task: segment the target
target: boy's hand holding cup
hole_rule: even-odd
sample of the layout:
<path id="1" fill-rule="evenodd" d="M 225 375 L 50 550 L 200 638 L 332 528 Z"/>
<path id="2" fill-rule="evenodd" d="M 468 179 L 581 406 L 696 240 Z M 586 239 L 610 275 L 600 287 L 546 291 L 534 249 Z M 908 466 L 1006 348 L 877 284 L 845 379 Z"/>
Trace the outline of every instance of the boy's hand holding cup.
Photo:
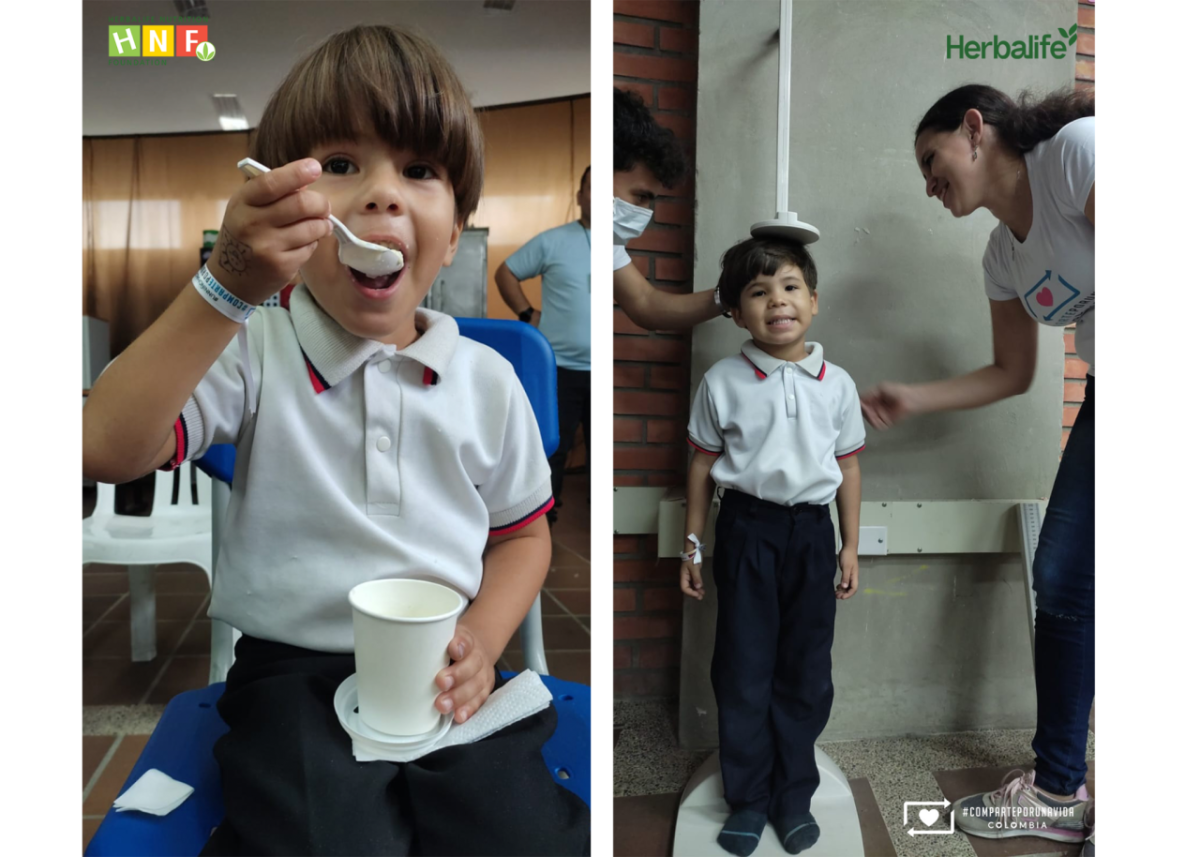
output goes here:
<path id="1" fill-rule="evenodd" d="M 256 307 L 288 284 L 299 269 L 314 253 L 320 239 L 331 234 L 330 205 L 325 195 L 305 188 L 321 176 L 321 164 L 313 158 L 305 158 L 250 179 L 231 197 L 213 253 L 206 264 L 210 273 L 225 289 L 247 303 Z"/>
<path id="2" fill-rule="evenodd" d="M 487 700 L 494 687 L 496 658 L 490 656 L 470 628 L 464 624 L 459 623 L 447 651 L 453 663 L 447 668 L 438 673 L 435 683 L 442 692 L 434 703 L 437 710 L 445 715 L 453 711 L 455 723 L 462 723 L 471 717 Z"/>

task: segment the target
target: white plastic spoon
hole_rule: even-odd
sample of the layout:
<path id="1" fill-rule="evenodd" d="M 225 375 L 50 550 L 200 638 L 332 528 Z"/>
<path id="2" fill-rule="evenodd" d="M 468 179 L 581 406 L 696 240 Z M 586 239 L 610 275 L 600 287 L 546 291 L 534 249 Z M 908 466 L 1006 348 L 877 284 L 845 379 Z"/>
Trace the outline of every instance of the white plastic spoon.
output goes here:
<path id="1" fill-rule="evenodd" d="M 400 270 L 404 265 L 404 257 L 399 251 L 359 239 L 334 216 L 330 214 L 329 219 L 333 225 L 335 235 L 339 242 L 339 260 L 345 265 L 371 277 L 382 277 Z M 238 161 L 238 168 L 251 178 L 270 172 L 270 169 L 249 158 Z"/>

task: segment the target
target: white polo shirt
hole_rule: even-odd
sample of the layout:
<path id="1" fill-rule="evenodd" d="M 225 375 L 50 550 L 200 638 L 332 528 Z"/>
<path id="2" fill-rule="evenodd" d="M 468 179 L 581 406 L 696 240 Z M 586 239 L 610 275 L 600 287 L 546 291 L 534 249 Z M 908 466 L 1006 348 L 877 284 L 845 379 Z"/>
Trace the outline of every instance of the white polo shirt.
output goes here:
<path id="1" fill-rule="evenodd" d="M 865 431 L 855 384 L 844 370 L 824 360 L 820 343 L 808 343 L 809 356 L 795 363 L 774 358 L 747 340 L 740 354 L 722 359 L 706 372 L 693 401 L 689 426 L 689 443 L 702 454 L 719 456 L 711 471 L 715 484 L 785 506 L 806 503 L 824 505 L 833 501 L 843 478 L 837 460 L 854 455 L 865 447 Z"/>
<path id="2" fill-rule="evenodd" d="M 444 583 L 473 599 L 481 584 L 483 552 L 489 535 L 508 532 L 528 524 L 553 506 L 549 469 L 532 409 L 512 366 L 492 349 L 460 336 L 453 317 L 417 309 L 418 339 L 404 349 L 352 336 L 320 308 L 302 284 L 283 301 L 286 308 L 258 310 L 248 321 L 250 356 L 258 399 L 254 415 L 246 406 L 247 388 L 237 340 L 232 341 L 196 389 L 176 425 L 178 448 L 173 464 L 202 455 L 213 442 L 237 444 L 236 468 L 209 614 L 250 635 L 321 651 L 351 652 L 353 639 L 348 593 L 357 583 L 385 577 L 421 578 Z"/>

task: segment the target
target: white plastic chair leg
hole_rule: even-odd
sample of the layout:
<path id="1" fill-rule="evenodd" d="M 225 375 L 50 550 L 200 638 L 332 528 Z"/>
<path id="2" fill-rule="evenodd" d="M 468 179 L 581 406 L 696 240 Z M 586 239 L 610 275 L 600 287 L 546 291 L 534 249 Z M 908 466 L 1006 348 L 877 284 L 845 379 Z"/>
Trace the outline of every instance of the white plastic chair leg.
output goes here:
<path id="1" fill-rule="evenodd" d="M 225 681 L 228 672 L 234 661 L 234 645 L 239 634 L 233 627 L 222 621 L 214 619 L 211 623 L 211 632 L 210 669 L 209 684 Z"/>
<path id="2" fill-rule="evenodd" d="M 156 566 L 148 565 L 128 566 L 129 587 L 131 607 L 130 629 L 131 633 L 131 654 L 133 662 L 145 662 L 154 660 L 156 656 L 156 608 L 154 578 Z"/>
<path id="3" fill-rule="evenodd" d="M 211 623 L 210 660 L 209 684 L 225 681 L 228 672 L 234 661 L 234 646 L 240 633 L 230 625 L 214 618 Z M 223 529 L 223 524 L 231 494 L 231 486 L 220 480 L 212 480 L 210 502 L 212 513 L 212 568 L 215 573 Z M 210 578 L 210 584 L 215 586 L 215 580 Z"/>
<path id="4" fill-rule="evenodd" d="M 541 604 L 540 603 L 541 593 L 539 592 L 526 616 L 523 620 L 520 627 L 520 639 L 526 667 L 541 675 L 550 675 L 545 655 L 542 630 Z"/>

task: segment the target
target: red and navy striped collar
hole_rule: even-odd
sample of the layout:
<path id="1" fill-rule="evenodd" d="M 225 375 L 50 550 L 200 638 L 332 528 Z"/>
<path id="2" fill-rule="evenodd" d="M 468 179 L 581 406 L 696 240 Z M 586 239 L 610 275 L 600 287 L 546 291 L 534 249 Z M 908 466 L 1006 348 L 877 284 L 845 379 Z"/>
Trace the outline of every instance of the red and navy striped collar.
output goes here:
<path id="1" fill-rule="evenodd" d="M 456 349 L 459 334 L 456 322 L 448 315 L 424 309 L 416 309 L 416 326 L 421 335 L 407 347 L 398 351 L 393 346 L 355 336 L 344 329 L 318 305 L 304 285 L 286 287 L 280 294 L 280 305 L 291 313 L 299 345 L 306 364 L 310 382 L 317 393 L 325 392 L 352 374 L 382 350 L 387 357 L 398 356 L 414 360 L 424 367 L 422 379 L 425 385 L 436 385 L 447 369 Z"/>
<path id="2" fill-rule="evenodd" d="M 771 373 L 788 362 L 774 357 L 763 351 L 754 344 L 752 340 L 748 340 L 742 347 L 742 356 L 753 367 L 756 377 L 760 380 L 767 378 Z M 809 354 L 802 360 L 792 364 L 800 367 L 819 381 L 823 380 L 826 374 L 826 366 L 823 356 L 823 347 L 818 343 L 808 342 Z"/>

